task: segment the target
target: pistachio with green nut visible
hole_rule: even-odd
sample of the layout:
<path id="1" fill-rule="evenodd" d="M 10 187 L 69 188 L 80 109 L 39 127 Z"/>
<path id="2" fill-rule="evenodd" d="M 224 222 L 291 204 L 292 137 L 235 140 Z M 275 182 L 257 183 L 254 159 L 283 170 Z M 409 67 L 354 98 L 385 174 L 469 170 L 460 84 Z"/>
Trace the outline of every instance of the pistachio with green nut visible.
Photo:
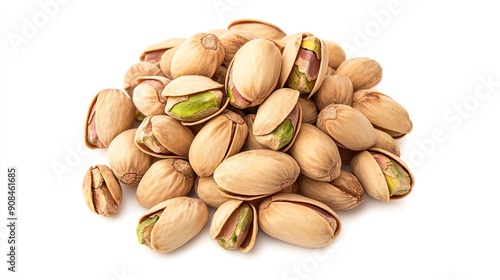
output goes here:
<path id="1" fill-rule="evenodd" d="M 95 165 L 88 169 L 84 177 L 82 191 L 87 205 L 91 211 L 105 217 L 109 217 L 117 213 L 117 212 L 122 200 L 122 189 L 117 179 L 110 168 L 105 165 Z"/>

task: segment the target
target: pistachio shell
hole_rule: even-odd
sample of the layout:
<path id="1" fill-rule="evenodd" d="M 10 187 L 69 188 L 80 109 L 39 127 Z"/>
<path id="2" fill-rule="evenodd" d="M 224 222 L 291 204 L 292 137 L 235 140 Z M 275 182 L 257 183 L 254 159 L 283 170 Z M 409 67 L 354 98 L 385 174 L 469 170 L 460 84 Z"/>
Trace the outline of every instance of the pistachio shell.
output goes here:
<path id="1" fill-rule="evenodd" d="M 169 79 L 173 79 L 173 77 L 170 69 L 171 67 L 171 62 L 174 55 L 178 49 L 178 45 L 168 50 L 163 53 L 160 59 L 159 66 L 163 75 Z"/>
<path id="2" fill-rule="evenodd" d="M 334 69 L 337 69 L 340 64 L 344 61 L 346 60 L 346 53 L 338 43 L 331 41 L 325 40 L 325 44 L 329 51 L 329 61 L 328 65 Z"/>
<path id="3" fill-rule="evenodd" d="M 269 149 L 268 147 L 258 142 L 253 134 L 253 125 L 255 118 L 256 114 L 249 114 L 244 117 L 244 119 L 248 127 L 248 134 L 243 147 L 242 148 L 243 150 L 264 149 Z"/>
<path id="4" fill-rule="evenodd" d="M 218 83 L 207 77 L 198 75 L 186 75 L 174 79 L 166 86 L 162 92 L 162 96 L 166 97 L 173 96 L 184 96 L 192 94 L 197 93 L 203 92 L 215 89 L 222 89 L 223 85 Z"/>
<path id="5" fill-rule="evenodd" d="M 385 132 L 381 130 L 375 128 L 375 132 L 377 136 L 377 142 L 371 147 L 374 148 L 378 148 L 389 151 L 399 157 L 400 157 L 400 151 L 399 146 L 395 139 L 392 136 Z"/>
<path id="6" fill-rule="evenodd" d="M 277 90 L 270 94 L 268 98 L 259 106 L 255 119 L 253 127 L 253 131 L 254 135 L 262 135 L 270 133 L 288 116 L 297 103 L 300 93 L 296 90 L 285 88 Z"/>
<path id="7" fill-rule="evenodd" d="M 376 85 L 381 81 L 382 77 L 382 69 L 379 63 L 371 58 L 363 57 L 356 58 L 351 58 L 344 61 L 336 70 L 336 74 L 342 75 L 348 77 L 351 81 L 353 86 L 353 90 L 356 91 L 360 89 L 368 89 Z"/>
<path id="8" fill-rule="evenodd" d="M 317 107 L 314 101 L 311 100 L 301 96 L 300 98 L 299 96 L 298 103 L 299 103 L 302 110 L 302 123 L 306 123 L 313 124 L 316 122 L 317 116 L 319 112 Z"/>
<path id="9" fill-rule="evenodd" d="M 87 205 L 90 210 L 95 213 L 107 217 L 113 215 L 117 212 L 122 200 L 122 189 L 117 179 L 110 168 L 105 165 L 96 165 L 90 167 L 87 171 L 84 178 L 82 186 L 82 191 Z"/>
<path id="10" fill-rule="evenodd" d="M 256 35 L 247 31 L 241 30 L 231 30 L 226 32 L 219 37 L 222 45 L 225 51 L 225 56 L 223 64 L 227 67 L 229 66 L 235 54 L 243 45 L 257 37 Z"/>
<path id="11" fill-rule="evenodd" d="M 131 65 L 125 74 L 123 87 L 126 92 L 132 97 L 134 88 L 138 85 L 137 78 L 144 76 L 162 76 L 162 72 L 158 66 L 149 62 L 144 61 L 140 61 Z"/>
<path id="12" fill-rule="evenodd" d="M 197 177 L 194 185 L 197 196 L 208 205 L 212 207 L 217 208 L 225 202 L 229 200 L 229 198 L 221 195 L 219 191 L 219 187 L 213 178 L 213 176 L 209 176 L 207 177 Z"/>
<path id="13" fill-rule="evenodd" d="M 228 30 L 231 31 L 236 30 L 240 30 L 247 31 L 254 34 L 258 37 L 266 38 L 274 41 L 278 41 L 287 35 L 282 29 L 281 29 L 275 25 L 268 22 L 263 21 L 254 19 L 241 19 L 231 22 L 228 26 Z"/>
<path id="14" fill-rule="evenodd" d="M 353 97 L 353 87 L 350 79 L 344 76 L 338 75 L 336 74 L 325 77 L 321 86 L 315 94 L 313 98 L 319 110 L 321 110 L 325 107 L 330 104 L 343 104 L 351 106 Z"/>
<path id="15" fill-rule="evenodd" d="M 161 94 L 164 88 L 170 81 L 170 80 L 165 77 L 159 76 L 147 76 L 143 77 L 139 77 L 137 80 L 139 84 L 135 87 L 133 97 L 133 102 L 137 109 L 145 116 L 158 115 L 164 114 L 166 99 Z"/>
<path id="16" fill-rule="evenodd" d="M 164 52 L 167 50 L 177 46 L 186 40 L 183 38 L 170 38 L 154 44 L 146 48 L 140 56 L 140 60 L 149 62 L 155 64 L 155 63 L 159 63 Z"/>

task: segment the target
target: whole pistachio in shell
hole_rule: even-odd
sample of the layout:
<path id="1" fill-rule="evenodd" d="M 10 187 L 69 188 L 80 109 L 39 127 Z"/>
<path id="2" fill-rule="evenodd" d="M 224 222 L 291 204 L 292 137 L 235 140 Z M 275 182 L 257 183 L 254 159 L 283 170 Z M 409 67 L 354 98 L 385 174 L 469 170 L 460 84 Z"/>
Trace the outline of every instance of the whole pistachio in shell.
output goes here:
<path id="1" fill-rule="evenodd" d="M 209 33 L 199 33 L 188 38 L 178 46 L 178 48 L 171 60 L 170 67 L 170 72 L 173 78 L 175 78 L 186 75 L 199 75 L 211 78 L 216 72 L 224 60 L 225 54 L 224 48 L 216 35 Z"/>
<path id="2" fill-rule="evenodd" d="M 125 131 L 121 133 L 116 137 L 112 141 L 108 148 L 107 154 L 108 158 L 109 166 L 119 181 L 126 185 L 137 185 L 151 165 L 153 160 L 151 156 L 143 152 L 139 149 L 137 147 L 134 140 L 137 129 L 133 128 Z"/>
<path id="3" fill-rule="evenodd" d="M 168 253 L 180 247 L 185 244 L 197 235 L 201 231 L 208 221 L 208 211 L 207 207 L 200 199 L 182 196 L 180 197 L 172 198 L 162 202 L 154 206 L 141 216 L 136 231 L 139 243 L 147 246 L 153 250 L 160 253 Z"/>
<path id="4" fill-rule="evenodd" d="M 328 182 L 333 180 L 339 176 L 342 164 L 339 152 L 336 144 L 328 135 L 313 125 L 304 123 L 301 128 L 294 143 L 289 150 L 290 154 L 296 161 L 300 167 L 302 174 L 319 181 Z"/>
<path id="5" fill-rule="evenodd" d="M 86 146 L 91 149 L 108 147 L 111 142 L 117 135 L 133 126 L 134 120 L 135 107 L 131 99 L 123 91 L 116 89 L 103 89 L 94 97 L 89 107 L 84 130 L 84 137 Z"/>
<path id="6" fill-rule="evenodd" d="M 355 58 L 351 58 L 346 60 L 340 64 L 336 70 L 336 74 L 341 75 L 348 77 L 351 81 L 353 86 L 353 90 L 356 91 L 360 89 L 367 89 L 371 88 L 376 85 L 381 81 L 382 77 L 382 69 L 379 63 L 371 58 L 363 57 L 359 57 Z"/>
<path id="7" fill-rule="evenodd" d="M 300 93 L 296 90 L 285 88 L 274 91 L 259 107 L 253 125 L 253 135 L 257 141 L 271 149 L 285 151 L 292 145 L 297 134 L 299 132 L 302 120 L 302 111 L 298 101 Z"/>
<path id="8" fill-rule="evenodd" d="M 261 198 L 278 192 L 294 183 L 300 173 L 300 168 L 296 162 L 292 157 L 285 153 L 277 151 L 264 149 L 260 149 L 241 152 L 226 159 L 218 166 L 214 173 L 214 178 L 218 185 L 222 195 L 232 198 L 243 200 L 251 200 Z"/>
<path id="9" fill-rule="evenodd" d="M 239 152 L 243 145 L 248 133 L 248 128 L 242 117 L 236 113 L 226 110 L 226 111 L 207 122 L 194 138 L 189 150 L 189 160 L 194 170 L 198 176 L 203 177 L 212 175 L 215 170 L 223 160 Z"/>
<path id="10" fill-rule="evenodd" d="M 321 110 L 317 119 L 317 127 L 332 137 L 339 146 L 347 149 L 359 151 L 367 149 L 373 146 L 376 142 L 376 137 L 375 130 L 369 120 L 361 113 L 348 105 L 338 104 L 330 104 Z"/>
<path id="11" fill-rule="evenodd" d="M 185 160 L 181 159 L 164 159 L 154 162 L 144 175 L 137 188 L 136 193 L 136 198 L 140 205 L 147 208 L 150 208 L 163 201 L 174 197 L 185 196 L 190 192 L 192 187 L 193 187 L 195 174 L 189 163 Z"/>
<path id="12" fill-rule="evenodd" d="M 377 136 L 377 142 L 371 147 L 374 148 L 379 148 L 390 152 L 399 157 L 401 155 L 399 146 L 395 139 L 389 134 L 381 130 L 375 128 L 375 132 Z"/>
<path id="13" fill-rule="evenodd" d="M 225 89 L 231 105 L 239 109 L 243 109 L 259 105 L 274 91 L 278 83 L 281 66 L 281 54 L 279 48 L 270 40 L 263 38 L 257 38 L 246 43 L 236 52 L 230 65 L 229 64 L 225 85 Z"/>
<path id="14" fill-rule="evenodd" d="M 137 147 L 143 152 L 149 155 L 160 158 L 188 158 L 189 148 L 194 138 L 194 134 L 188 127 L 184 126 L 178 121 L 171 117 L 166 115 L 159 115 L 155 116 L 149 116 L 145 118 L 137 129 L 134 140 Z"/>
<path id="15" fill-rule="evenodd" d="M 348 210 L 357 207 L 364 199 L 364 190 L 358 179 L 351 173 L 341 169 L 339 177 L 329 182 L 323 182 L 315 180 L 303 175 L 300 175 L 298 181 L 300 194 L 319 201 L 327 205 L 334 210 Z"/>
<path id="16" fill-rule="evenodd" d="M 171 69 L 171 65 L 172 59 L 174 55 L 178 49 L 178 46 L 172 48 L 165 51 L 162 55 L 158 66 L 165 77 L 172 80 L 173 76 L 170 69 Z"/>
<path id="17" fill-rule="evenodd" d="M 146 48 L 140 56 L 140 60 L 148 62 L 154 64 L 159 65 L 161 58 L 161 57 L 164 53 L 166 51 L 179 45 L 186 40 L 183 38 L 170 38 L 154 44 Z"/>
<path id="18" fill-rule="evenodd" d="M 161 93 L 166 85 L 171 81 L 165 77 L 159 76 L 146 76 L 138 78 L 139 84 L 134 88 L 133 95 L 133 102 L 135 106 L 144 116 L 148 116 L 165 114 L 165 110 L 166 98 L 161 95 Z"/>
<path id="19" fill-rule="evenodd" d="M 123 88 L 129 95 L 131 98 L 133 95 L 133 90 L 138 84 L 137 78 L 144 76 L 163 76 L 162 72 L 159 67 L 152 63 L 145 61 L 141 61 L 131 65 L 125 74 Z"/>
<path id="20" fill-rule="evenodd" d="M 254 19 L 241 19 L 231 22 L 228 26 L 228 30 L 231 31 L 237 30 L 246 31 L 254 34 L 258 37 L 262 37 L 276 42 L 286 36 L 286 33 L 282 29 L 275 25 L 268 22 L 263 21 Z"/>
<path id="21" fill-rule="evenodd" d="M 196 75 L 185 75 L 177 78 L 173 80 L 166 86 L 162 92 L 162 96 L 166 98 L 165 113 L 174 118 L 181 121 L 183 125 L 193 125 L 205 122 L 223 111 L 227 106 L 229 101 L 222 91 L 223 85 L 218 83 L 207 77 Z"/>
<path id="22" fill-rule="evenodd" d="M 343 104 L 351 106 L 353 97 L 353 87 L 350 79 L 344 76 L 338 75 L 330 75 L 325 77 L 321 86 L 318 90 L 314 95 L 313 98 L 319 110 L 321 110 L 328 105 L 333 104 Z"/>
<path id="23" fill-rule="evenodd" d="M 405 163 L 397 156 L 387 151 L 377 148 L 372 148 L 368 150 L 360 152 L 353 157 L 351 164 L 353 174 L 357 177 L 368 195 L 378 200 L 386 202 L 392 199 L 399 199 L 408 195 L 411 191 L 414 184 L 414 177 Z"/>
<path id="24" fill-rule="evenodd" d="M 259 218 L 258 216 L 259 227 L 267 234 L 272 237 L 285 242 L 299 246 L 309 248 L 320 248 L 329 245 L 341 231 L 341 222 L 337 214 L 328 206 L 318 201 L 298 194 L 281 193 L 272 196 L 261 203 L 259 207 Z"/>
<path id="25" fill-rule="evenodd" d="M 306 94 L 310 98 L 320 87 L 326 74 L 328 67 L 328 49 L 325 45 L 324 41 L 314 36 L 307 36 L 304 34 L 297 34 L 294 38 L 289 41 L 285 47 L 282 54 L 283 60 L 281 71 L 280 82 L 280 87 L 288 87 L 297 90 L 302 94 Z"/>
<path id="26" fill-rule="evenodd" d="M 210 237 L 212 240 L 216 240 L 221 247 L 227 250 L 239 249 L 245 253 L 251 250 L 254 246 L 258 230 L 258 216 L 256 208 L 252 204 L 238 200 L 231 199 L 225 202 L 216 210 L 213 216 L 210 229 Z"/>
<path id="27" fill-rule="evenodd" d="M 346 60 L 346 54 L 342 47 L 337 43 L 332 41 L 325 40 L 325 45 L 327 46 L 329 54 L 329 64 L 328 62 L 329 67 L 334 68 L 332 69 L 337 69 L 340 64 L 344 61 Z"/>
<path id="28" fill-rule="evenodd" d="M 89 167 L 84 177 L 82 189 L 86 203 L 90 210 L 95 213 L 105 217 L 109 217 L 117 213 L 117 212 L 122 200 L 122 189 L 117 179 L 110 168 L 105 165 L 97 165 Z"/>
<path id="29" fill-rule="evenodd" d="M 225 52 L 225 57 L 223 63 L 227 68 L 229 66 L 235 54 L 243 45 L 257 37 L 256 35 L 247 31 L 241 30 L 229 30 L 220 36 L 219 38 L 224 48 Z"/>
<path id="30" fill-rule="evenodd" d="M 411 132 L 412 128 L 412 122 L 406 109 L 386 94 L 372 90 L 358 90 L 353 95 L 353 100 L 352 107 L 365 115 L 374 127 L 384 131 L 396 138 L 401 137 Z"/>
<path id="31" fill-rule="evenodd" d="M 195 191 L 197 195 L 203 202 L 212 207 L 217 208 L 230 199 L 230 198 L 223 196 L 219 191 L 219 187 L 213 178 L 213 176 L 208 176 L 206 177 L 197 177 L 194 184 Z"/>
<path id="32" fill-rule="evenodd" d="M 302 123 L 304 123 L 315 124 L 316 122 L 319 111 L 314 101 L 303 96 L 299 96 L 298 102 L 301 108 L 302 112 Z"/>

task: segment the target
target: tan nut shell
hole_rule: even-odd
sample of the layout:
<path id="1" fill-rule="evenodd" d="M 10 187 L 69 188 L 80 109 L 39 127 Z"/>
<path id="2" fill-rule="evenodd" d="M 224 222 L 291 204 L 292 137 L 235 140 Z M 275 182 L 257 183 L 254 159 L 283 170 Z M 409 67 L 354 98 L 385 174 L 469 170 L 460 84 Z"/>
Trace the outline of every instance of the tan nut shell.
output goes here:
<path id="1" fill-rule="evenodd" d="M 90 167 L 86 172 L 83 182 L 82 186 L 82 190 L 86 204 L 91 211 L 97 214 L 100 214 L 96 211 L 93 199 L 92 176 L 92 169 L 97 167 L 105 182 L 106 186 L 115 202 L 120 206 L 122 199 L 122 190 L 121 186 L 112 171 L 108 166 L 104 165 L 96 165 Z"/>
<path id="2" fill-rule="evenodd" d="M 158 66 L 149 62 L 145 61 L 141 61 L 131 65 L 125 74 L 123 87 L 126 92 L 132 97 L 134 88 L 138 85 L 137 78 L 144 76 L 162 76 L 162 72 Z"/>
<path id="3" fill-rule="evenodd" d="M 275 25 L 268 22 L 263 21 L 254 19 L 241 19 L 231 22 L 228 26 L 228 30 L 232 31 L 233 30 L 240 30 L 247 31 L 256 35 L 256 36 L 266 38 L 274 41 L 278 41 L 287 35 L 282 29 L 281 29 Z"/>
<path id="4" fill-rule="evenodd" d="M 197 196 L 208 205 L 212 207 L 217 208 L 225 202 L 229 200 L 229 198 L 221 195 L 219 191 L 219 187 L 213 178 L 213 176 L 209 176 L 207 177 L 197 177 L 194 185 Z"/>
<path id="5" fill-rule="evenodd" d="M 170 81 L 168 78 L 160 76 L 146 76 L 137 78 L 138 85 L 134 88 L 133 95 L 133 102 L 136 107 L 142 114 L 146 116 L 159 115 L 165 114 L 165 104 L 166 100 L 161 96 L 161 92 L 163 89 Z M 148 83 L 148 81 L 154 81 L 164 86 L 162 87 L 160 86 L 157 88 Z"/>
<path id="6" fill-rule="evenodd" d="M 351 164 L 352 173 L 357 177 L 368 195 L 378 200 L 386 202 L 393 199 L 400 199 L 406 197 L 412 191 L 415 180 L 407 165 L 397 156 L 387 151 L 377 148 L 372 148 L 368 150 L 360 152 L 353 157 Z M 375 152 L 383 154 L 399 163 L 410 175 L 410 189 L 405 195 L 396 195 L 390 196 L 389 192 L 389 188 L 381 169 L 370 152 Z"/>
<path id="7" fill-rule="evenodd" d="M 336 70 L 336 74 L 342 75 L 348 77 L 351 81 L 353 86 L 353 90 L 356 91 L 360 89 L 368 89 L 376 85 L 381 81 L 382 77 L 382 69 L 379 63 L 371 58 L 363 57 L 356 58 L 351 58 L 344 61 Z"/>
<path id="8" fill-rule="evenodd" d="M 194 138 L 189 150 L 189 160 L 194 170 L 198 176 L 203 177 L 212 175 L 215 170 L 223 160 L 239 152 L 243 145 L 248 133 L 248 128 L 242 117 L 236 113 L 226 110 L 220 115 L 207 122 Z"/>
<path id="9" fill-rule="evenodd" d="M 157 56 L 161 57 L 162 54 L 166 51 L 179 45 L 186 40 L 184 39 L 186 38 L 170 38 L 154 44 L 147 47 L 140 56 L 140 60 L 143 61 L 147 59 L 147 57 L 154 57 L 153 61 L 148 61 L 154 63 L 155 63 L 157 59 L 159 62 L 160 58 Z"/>
<path id="10" fill-rule="evenodd" d="M 319 181 L 328 182 L 333 180 L 339 176 L 342 163 L 338 149 L 334 141 L 325 133 L 313 125 L 304 123 L 294 143 L 289 150 L 290 154 L 296 161 L 300 167 L 302 174 Z"/>
<path id="11" fill-rule="evenodd" d="M 390 152 L 394 154 L 399 157 L 401 155 L 399 146 L 395 139 L 392 136 L 385 132 L 381 130 L 375 128 L 375 132 L 377 136 L 377 141 L 374 146 L 371 147 L 374 148 L 379 148 Z"/>
<path id="12" fill-rule="evenodd" d="M 316 122 L 319 111 L 314 101 L 310 99 L 301 96 L 300 98 L 299 96 L 298 102 L 300 105 L 302 112 L 302 123 L 304 123 L 315 124 Z"/>
<path id="13" fill-rule="evenodd" d="M 373 146 L 376 142 L 376 135 L 373 127 L 369 120 L 362 114 L 360 112 L 349 106 L 341 104 L 331 104 L 322 109 L 318 115 L 317 123 L 317 127 L 329 135 L 342 147 L 353 150 L 364 150 Z"/>
<path id="14" fill-rule="evenodd" d="M 149 210 L 139 219 L 139 223 L 148 218 L 150 215 L 162 210 L 163 211 L 153 228 L 151 234 L 151 247 L 154 251 L 162 253 L 168 253 L 180 247 L 196 236 L 203 228 L 206 224 L 208 220 L 208 210 L 206 205 L 200 199 L 183 196 L 169 199 L 156 205 Z"/>
<path id="15" fill-rule="evenodd" d="M 320 248 L 329 245 L 341 231 L 341 222 L 337 214 L 328 206 L 318 201 L 300 195 L 287 193 L 279 193 L 263 201 L 259 207 L 259 226 L 264 232 L 272 237 L 285 242 L 299 246 L 309 248 Z M 329 215 L 335 220 L 334 224 L 329 224 L 323 215 Z M 322 215 L 307 206 L 308 205 L 322 210 Z"/>
<path id="16" fill-rule="evenodd" d="M 134 139 L 137 129 L 130 129 L 121 133 L 116 137 L 113 140 L 109 146 L 107 153 L 109 165 L 114 174 L 121 183 L 128 185 L 137 185 L 151 165 L 152 163 L 152 157 L 138 149 L 135 143 Z"/>
<path id="17" fill-rule="evenodd" d="M 243 45 L 257 37 L 256 35 L 247 31 L 239 30 L 230 30 L 221 35 L 219 38 L 224 48 L 225 52 L 225 58 L 223 64 L 227 67 L 229 66 L 235 54 Z"/>
<path id="18" fill-rule="evenodd" d="M 321 86 L 318 90 L 313 97 L 316 104 L 319 110 L 321 110 L 325 107 L 330 104 L 343 104 L 351 106 L 353 97 L 353 88 L 351 80 L 347 77 L 335 74 L 336 75 L 330 75 L 325 77 Z"/>
<path id="19" fill-rule="evenodd" d="M 222 195 L 243 200 L 250 200 L 259 198 L 276 193 L 287 187 L 295 182 L 300 172 L 300 168 L 294 159 L 290 156 L 282 152 L 271 150 L 261 149 L 259 150 L 251 150 L 242 152 L 226 159 L 218 166 L 214 173 L 214 178 L 218 185 Z"/>
<path id="20" fill-rule="evenodd" d="M 98 137 L 105 147 L 109 146 L 111 142 L 117 135 L 133 126 L 134 120 L 135 107 L 130 97 L 122 91 L 117 89 L 103 89 L 94 97 L 89 107 L 85 124 L 84 133 L 84 138 L 86 146 L 91 149 L 97 148 L 88 142 L 88 125 L 91 117 L 92 109 L 95 105 L 95 113 L 94 118 Z"/>
<path id="21" fill-rule="evenodd" d="M 174 55 L 178 49 L 178 46 L 177 46 L 165 51 L 160 58 L 159 67 L 164 76 L 165 75 L 168 79 L 173 79 L 173 77 L 170 68 L 171 70 L 171 62 Z"/>
<path id="22" fill-rule="evenodd" d="M 346 53 L 338 43 L 331 41 L 325 40 L 325 44 L 327 47 L 329 51 L 329 67 L 334 68 L 332 69 L 337 69 L 340 64 L 344 61 L 346 60 Z"/>
<path id="23" fill-rule="evenodd" d="M 244 117 L 244 119 L 248 127 L 248 135 L 242 148 L 243 150 L 264 149 L 269 149 L 268 147 L 263 145 L 259 142 L 258 142 L 253 134 L 253 125 L 255 118 L 256 114 L 249 114 Z"/>
<path id="24" fill-rule="evenodd" d="M 231 199 L 223 203 L 216 211 L 213 216 L 210 228 L 210 237 L 213 241 L 221 231 L 227 221 L 231 215 L 241 204 L 246 202 L 238 200 Z M 254 247 L 259 227 L 258 226 L 258 215 L 256 207 L 253 204 L 249 203 L 247 204 L 252 208 L 253 216 L 252 225 L 250 226 L 248 234 L 245 240 L 240 247 L 239 250 L 245 253 L 249 251 Z"/>
<path id="25" fill-rule="evenodd" d="M 168 199 L 181 196 L 186 196 L 190 191 L 194 183 L 194 179 L 195 175 L 190 165 L 187 161 L 180 159 L 164 159 L 153 163 L 144 175 L 137 188 L 136 193 L 136 198 L 140 205 L 147 208 L 150 208 L 159 203 Z"/>

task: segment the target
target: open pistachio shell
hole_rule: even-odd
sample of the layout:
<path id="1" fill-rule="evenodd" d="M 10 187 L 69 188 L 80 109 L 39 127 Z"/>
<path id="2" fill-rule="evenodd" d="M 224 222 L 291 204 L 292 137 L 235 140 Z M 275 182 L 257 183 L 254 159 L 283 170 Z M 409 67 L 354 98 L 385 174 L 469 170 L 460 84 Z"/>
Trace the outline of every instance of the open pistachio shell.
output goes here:
<path id="1" fill-rule="evenodd" d="M 168 78 L 160 76 L 144 76 L 137 79 L 138 84 L 135 88 L 133 92 L 133 100 L 134 104 L 139 111 L 145 116 L 158 115 L 165 114 L 165 107 L 166 99 L 161 94 L 164 88 L 170 81 Z"/>
<path id="2" fill-rule="evenodd" d="M 240 30 L 247 31 L 256 35 L 256 36 L 266 38 L 274 41 L 278 41 L 287 35 L 287 34 L 280 28 L 275 25 L 268 22 L 263 21 L 254 19 L 242 19 L 231 22 L 228 26 L 228 31 L 236 30 Z"/>
<path id="3" fill-rule="evenodd" d="M 152 63 L 145 61 L 141 61 L 136 63 L 135 63 L 129 67 L 125 74 L 124 79 L 123 87 L 126 92 L 132 97 L 134 88 L 138 85 L 137 78 L 144 76 L 161 76 L 162 72 L 158 66 Z"/>
<path id="4" fill-rule="evenodd" d="M 112 171 L 107 165 L 96 165 L 90 167 L 87 171 L 84 178 L 82 186 L 82 191 L 87 205 L 92 212 L 107 217 L 114 215 L 117 212 L 122 200 L 122 188 Z"/>
<path id="5" fill-rule="evenodd" d="M 242 150 L 265 149 L 269 149 L 268 147 L 258 142 L 253 134 L 253 125 L 255 118 L 256 114 L 249 114 L 244 117 L 244 119 L 248 127 L 248 134 L 243 147 L 242 146 Z"/>
<path id="6" fill-rule="evenodd" d="M 159 63 L 164 52 L 170 49 L 179 45 L 186 40 L 183 38 L 170 38 L 154 44 L 146 48 L 140 56 L 140 60 L 142 61 L 146 61 L 154 64 Z"/>

